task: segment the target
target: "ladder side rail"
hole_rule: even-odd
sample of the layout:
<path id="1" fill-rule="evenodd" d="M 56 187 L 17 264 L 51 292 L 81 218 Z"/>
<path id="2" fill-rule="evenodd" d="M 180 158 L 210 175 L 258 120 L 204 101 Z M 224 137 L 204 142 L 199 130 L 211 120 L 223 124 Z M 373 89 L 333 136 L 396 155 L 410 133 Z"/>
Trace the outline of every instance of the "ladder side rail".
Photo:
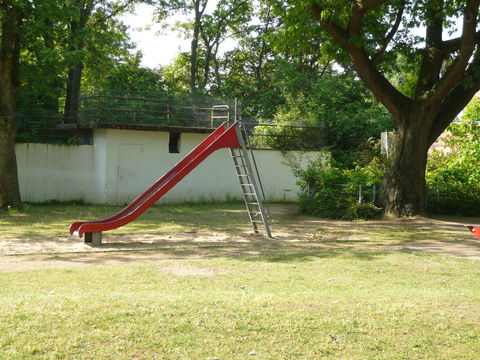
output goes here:
<path id="1" fill-rule="evenodd" d="M 253 167 L 255 169 L 255 173 L 252 173 L 252 176 L 256 176 L 259 186 L 263 202 L 265 203 L 266 213 L 267 211 L 268 216 L 270 216 L 268 202 L 261 179 L 259 172 L 257 163 L 254 155 L 253 150 L 250 144 L 248 135 L 245 127 L 241 124 L 242 128 L 245 138 L 245 144 L 248 149 L 249 149 L 250 155 L 252 159 Z"/>
<path id="2" fill-rule="evenodd" d="M 252 167 L 247 153 L 245 141 L 243 137 L 241 129 L 237 125 L 235 129 L 236 130 L 239 143 L 240 143 L 240 150 L 244 158 L 246 168 L 249 173 L 254 190 L 255 188 L 255 193 L 259 194 L 257 190 L 258 188 L 257 181 L 252 171 Z M 268 237 L 272 237 L 266 214 L 264 212 L 262 199 L 256 195 L 259 209 L 264 225 Z"/>
<path id="3" fill-rule="evenodd" d="M 246 195 L 245 196 L 245 191 L 243 187 L 247 185 L 248 183 L 243 182 L 246 177 L 248 182 L 248 174 L 242 173 L 239 163 L 237 159 L 241 156 L 236 155 L 235 150 L 237 149 L 231 148 L 230 147 L 230 151 L 234 164 L 235 168 L 240 184 L 242 192 L 242 194 L 245 204 L 249 218 L 250 222 L 251 223 L 255 233 L 259 233 L 259 230 L 257 224 L 252 216 L 252 214 L 250 210 L 249 201 Z"/>

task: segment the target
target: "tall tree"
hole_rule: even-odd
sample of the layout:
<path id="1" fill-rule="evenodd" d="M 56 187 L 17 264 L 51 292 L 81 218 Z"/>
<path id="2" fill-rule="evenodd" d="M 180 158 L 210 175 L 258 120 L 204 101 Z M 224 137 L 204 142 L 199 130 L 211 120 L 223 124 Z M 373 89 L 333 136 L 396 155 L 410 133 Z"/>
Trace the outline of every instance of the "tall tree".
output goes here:
<path id="1" fill-rule="evenodd" d="M 87 41 L 95 38 L 91 33 L 106 31 L 105 24 L 116 16 L 121 14 L 130 9 L 133 5 L 143 1 L 139 0 L 106 1 L 94 0 L 70 0 L 69 7 L 72 14 L 69 25 L 69 36 L 68 45 L 72 60 L 71 64 L 68 71 L 66 92 L 65 109 L 65 116 L 70 117 L 77 117 L 79 108 L 80 93 L 82 77 L 85 64 Z"/>
<path id="2" fill-rule="evenodd" d="M 173 28 L 179 30 L 191 39 L 189 58 L 189 88 L 191 93 L 204 92 L 211 81 L 212 63 L 216 81 L 219 77 L 219 70 L 218 55 L 220 46 L 224 40 L 231 36 L 250 20 L 250 0 L 219 0 L 215 3 L 211 2 L 214 6 L 213 10 L 207 12 L 209 0 L 178 0 L 168 1 L 159 0 L 157 13 L 159 22 L 165 21 L 166 14 L 170 12 L 180 13 L 187 17 L 187 21 L 177 22 Z"/>
<path id="3" fill-rule="evenodd" d="M 84 49 L 85 43 L 85 29 L 90 18 L 95 5 L 96 5 L 94 0 L 74 0 L 72 5 L 73 15 L 69 25 L 70 36 L 69 43 L 69 52 L 76 54 L 81 54 Z M 74 62 L 68 70 L 67 81 L 65 107 L 65 111 L 64 112 L 66 117 L 78 117 L 80 93 L 82 74 L 84 67 L 83 59 L 77 57 Z"/>
<path id="4" fill-rule="evenodd" d="M 215 81 L 218 87 L 220 80 L 218 54 L 221 43 L 231 36 L 241 31 L 242 25 L 246 24 L 251 19 L 250 4 L 248 0 L 220 0 L 212 14 L 205 14 L 204 20 L 200 29 L 200 33 L 202 41 L 202 46 L 204 50 L 203 69 L 203 75 L 199 85 L 200 90 L 204 90 L 209 83 L 212 67 L 212 62 L 214 65 Z"/>
<path id="5" fill-rule="evenodd" d="M 348 55 L 358 75 L 381 103 L 388 109 L 396 121 L 398 133 L 393 164 L 383 180 L 383 201 L 386 214 L 395 216 L 422 214 L 425 208 L 425 172 L 428 149 L 480 88 L 480 35 L 477 31 L 479 0 L 446 1 L 442 0 L 357 0 L 353 1 L 308 0 L 292 2 L 291 11 L 299 13 L 308 11 L 317 20 L 321 28 L 331 36 L 331 46 L 338 59 L 344 59 L 344 54 Z M 396 67 L 400 55 L 408 66 L 410 77 L 415 82 L 408 87 L 395 83 L 391 75 L 404 69 Z M 460 31 L 457 37 L 446 39 L 446 33 Z"/>
<path id="6" fill-rule="evenodd" d="M 1 0 L 0 5 L 1 41 L 0 46 L 0 206 L 4 208 L 10 206 L 19 207 L 21 203 L 18 181 L 16 157 L 15 154 L 15 140 L 17 129 L 15 119 L 17 92 L 19 85 L 19 71 L 20 39 L 23 20 L 22 7 L 16 0 Z"/>

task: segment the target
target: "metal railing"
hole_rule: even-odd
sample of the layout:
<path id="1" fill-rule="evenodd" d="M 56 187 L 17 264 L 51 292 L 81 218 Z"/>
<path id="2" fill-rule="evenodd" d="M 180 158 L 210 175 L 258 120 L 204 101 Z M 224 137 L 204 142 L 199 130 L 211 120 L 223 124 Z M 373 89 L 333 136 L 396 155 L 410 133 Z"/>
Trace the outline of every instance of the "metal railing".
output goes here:
<path id="1" fill-rule="evenodd" d="M 95 95 L 82 97 L 79 112 L 79 123 L 93 125 L 104 124 L 162 126 L 197 127 L 212 128 L 216 127 L 224 121 L 224 116 L 218 117 L 213 115 L 213 109 L 227 109 L 231 108 L 233 101 L 202 97 L 155 98 L 124 96 Z"/>
<path id="2" fill-rule="evenodd" d="M 63 117 L 57 114 L 46 115 L 39 115 L 37 111 L 30 109 L 25 109 L 18 114 L 19 132 L 18 141 L 23 142 L 84 143 L 88 143 L 88 137 L 82 129 L 89 129 L 100 126 L 128 126 L 144 128 L 166 128 L 171 127 L 212 129 L 217 127 L 224 122 L 233 122 L 237 119 L 241 119 L 241 103 L 232 99 L 220 99 L 215 97 L 195 96 L 181 96 L 147 97 L 127 95 L 118 96 L 114 95 L 88 95 L 81 98 L 78 118 Z M 308 127 L 300 125 L 280 125 L 264 120 L 260 122 L 254 118 L 243 118 L 244 128 L 250 139 L 250 144 L 252 148 L 290 150 L 319 150 L 324 144 L 322 137 L 324 129 L 320 127 Z"/>

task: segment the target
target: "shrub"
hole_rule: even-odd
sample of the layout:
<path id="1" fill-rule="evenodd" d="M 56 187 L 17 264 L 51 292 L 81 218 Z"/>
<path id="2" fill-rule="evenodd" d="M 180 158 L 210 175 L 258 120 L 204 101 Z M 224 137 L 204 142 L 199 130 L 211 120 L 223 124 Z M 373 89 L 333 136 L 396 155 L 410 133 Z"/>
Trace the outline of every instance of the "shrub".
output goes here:
<path id="1" fill-rule="evenodd" d="M 480 168 L 477 163 L 480 156 L 480 99 L 474 99 L 468 107 L 462 120 L 454 123 L 449 126 L 443 139 L 450 151 L 434 151 L 429 158 L 426 179 L 429 184 L 427 210 L 436 213 L 472 216 L 480 214 Z"/>
<path id="2" fill-rule="evenodd" d="M 365 220 L 375 218 L 380 215 L 382 209 L 374 205 L 373 203 L 367 202 L 362 203 L 354 202 L 349 205 L 344 214 L 342 218 L 346 220 Z"/>
<path id="3" fill-rule="evenodd" d="M 336 167 L 330 163 L 314 162 L 305 169 L 294 168 L 296 175 L 299 179 L 298 183 L 301 190 L 299 199 L 301 211 L 311 215 L 332 218 L 341 218 L 350 220 L 361 219 L 365 220 L 376 216 L 380 213 L 380 209 L 375 206 L 372 202 L 359 203 L 358 194 L 359 186 L 371 186 L 378 182 L 379 178 L 366 168 L 358 168 L 351 170 L 343 170 Z M 369 198 L 365 200 L 372 200 L 372 194 L 369 194 Z"/>

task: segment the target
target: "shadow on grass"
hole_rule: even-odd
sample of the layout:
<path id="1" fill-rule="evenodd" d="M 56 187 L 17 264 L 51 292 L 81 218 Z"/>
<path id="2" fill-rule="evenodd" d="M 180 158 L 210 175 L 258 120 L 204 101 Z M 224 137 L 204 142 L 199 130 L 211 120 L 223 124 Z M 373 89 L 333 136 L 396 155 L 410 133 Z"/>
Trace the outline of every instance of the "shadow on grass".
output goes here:
<path id="1" fill-rule="evenodd" d="M 320 249 L 313 251 L 302 252 L 301 250 L 297 251 L 292 251 L 279 254 L 277 253 L 264 253 L 257 255 L 241 256 L 242 260 L 251 261 L 257 261 L 277 263 L 284 263 L 307 262 L 317 259 L 327 259 L 337 257 L 369 261 L 377 259 L 378 257 L 385 256 L 388 252 L 375 250 L 364 250 L 348 248 L 337 249 L 330 248 L 326 249 Z"/>
<path id="2" fill-rule="evenodd" d="M 168 260 L 189 259 L 204 259 L 223 258 L 253 262 L 284 263 L 305 263 L 320 259 L 342 258 L 369 261 L 389 255 L 389 251 L 347 248 L 310 248 L 302 246 L 279 244 L 273 245 L 269 243 L 265 244 L 248 244 L 239 246 L 238 244 L 227 244 L 211 246 L 201 246 L 197 243 L 185 241 L 170 248 L 149 248 L 140 247 L 136 250 L 129 249 L 116 246 L 111 251 L 91 253 L 78 253 L 45 255 L 31 257 L 40 262 L 77 264 L 78 265 L 98 265 L 125 264 L 135 262 L 155 262 Z"/>

